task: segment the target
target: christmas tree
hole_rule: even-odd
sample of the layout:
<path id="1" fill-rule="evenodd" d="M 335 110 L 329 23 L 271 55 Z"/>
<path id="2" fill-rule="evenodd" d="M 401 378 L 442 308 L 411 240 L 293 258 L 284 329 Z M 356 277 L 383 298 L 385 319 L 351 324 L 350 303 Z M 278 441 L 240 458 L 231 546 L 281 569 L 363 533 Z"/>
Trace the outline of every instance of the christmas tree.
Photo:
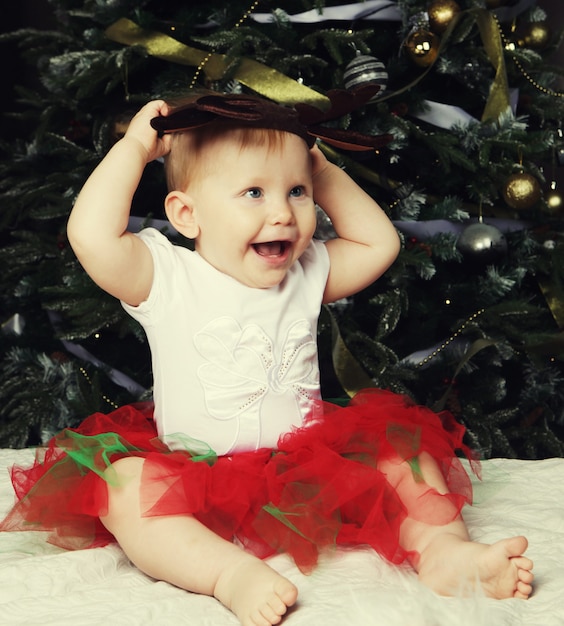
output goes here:
<path id="1" fill-rule="evenodd" d="M 37 445 L 65 426 L 73 426 L 90 413 L 151 397 L 150 361 L 144 334 L 115 301 L 95 287 L 75 260 L 65 235 L 66 219 L 83 182 L 108 149 L 123 133 L 132 114 L 150 98 L 172 98 L 201 85 L 222 92 L 253 92 L 286 105 L 304 101 L 324 109 L 327 91 L 376 84 L 381 88 L 367 105 L 330 124 L 343 128 L 393 136 L 386 148 L 362 155 L 321 146 L 328 157 L 343 166 L 379 203 L 395 222 L 405 244 L 397 261 L 381 280 L 360 294 L 322 310 L 319 331 L 323 394 L 341 400 L 366 385 L 390 388 L 438 411 L 448 409 L 467 427 L 469 442 L 486 456 L 544 457 L 564 454 L 564 254 L 562 193 L 558 181 L 564 161 L 562 67 L 553 61 L 562 36 L 549 11 L 533 0 L 374 0 L 356 3 L 316 0 L 183 2 L 179 0 L 49 0 L 52 29 L 19 28 L 1 36 L 0 43 L 20 56 L 34 79 L 15 82 L 15 101 L 3 121 L 0 196 L 1 287 L 0 294 L 0 446 Z M 165 188 L 161 163 L 148 166 L 133 208 L 132 229 L 151 223 L 178 240 L 165 222 L 162 207 Z M 320 216 L 319 236 L 331 236 L 331 225 Z"/>

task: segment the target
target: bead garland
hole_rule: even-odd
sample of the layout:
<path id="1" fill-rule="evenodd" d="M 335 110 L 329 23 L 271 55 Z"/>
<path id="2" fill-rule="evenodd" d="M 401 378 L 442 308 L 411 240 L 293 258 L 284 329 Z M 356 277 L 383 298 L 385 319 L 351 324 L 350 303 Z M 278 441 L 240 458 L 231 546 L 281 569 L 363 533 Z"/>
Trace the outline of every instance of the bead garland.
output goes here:
<path id="1" fill-rule="evenodd" d="M 513 61 L 521 73 L 530 84 L 542 93 L 556 97 L 564 97 L 564 92 L 556 91 L 541 85 L 527 72 L 519 60 L 515 56 L 511 56 Z M 498 18 L 494 13 L 494 18 L 497 24 L 501 38 L 506 50 L 511 50 L 511 43 L 507 38 L 503 32 Z"/>
<path id="2" fill-rule="evenodd" d="M 206 54 L 206 56 L 202 60 L 197 67 L 193 77 L 190 85 L 190 89 L 194 88 L 197 80 L 203 69 L 215 52 L 211 51 Z M 260 0 L 254 0 L 249 8 L 238 21 L 233 28 L 235 29 L 239 28 L 248 18 L 250 14 L 254 11 L 260 2 Z"/>
<path id="3" fill-rule="evenodd" d="M 486 309 L 482 308 L 469 317 L 455 332 L 452 336 L 448 338 L 445 342 L 430 354 L 417 364 L 417 367 L 421 367 L 429 363 L 430 359 L 431 360 L 444 350 L 450 343 L 459 336 L 468 325 L 483 313 Z"/>
<path id="4" fill-rule="evenodd" d="M 119 408 L 119 405 L 112 401 L 109 397 L 104 394 L 101 394 L 101 398 L 114 409 L 115 409 Z M 93 383 L 86 370 L 81 366 L 79 369 L 80 373 L 84 376 L 85 380 L 91 385 L 89 386 L 93 386 Z"/>

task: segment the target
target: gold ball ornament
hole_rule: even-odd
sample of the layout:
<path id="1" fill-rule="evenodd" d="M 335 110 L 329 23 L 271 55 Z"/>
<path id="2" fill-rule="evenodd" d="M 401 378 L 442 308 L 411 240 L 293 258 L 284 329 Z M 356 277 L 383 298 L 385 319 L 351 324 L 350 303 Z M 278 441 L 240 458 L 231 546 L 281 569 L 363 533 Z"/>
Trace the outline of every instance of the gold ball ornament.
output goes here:
<path id="1" fill-rule="evenodd" d="M 506 181 L 502 192 L 505 202 L 512 208 L 516 210 L 525 210 L 535 205 L 541 199 L 541 188 L 537 179 L 533 176 L 524 172 L 511 175 Z"/>
<path id="2" fill-rule="evenodd" d="M 433 33 L 442 34 L 448 27 L 451 22 L 461 11 L 460 6 L 453 0 L 433 0 L 429 5 L 427 10 L 430 28 Z"/>
<path id="3" fill-rule="evenodd" d="M 542 50 L 547 46 L 551 38 L 551 31 L 546 21 L 541 21 L 537 22 L 529 22 L 517 29 L 517 44 L 521 47 L 529 48 L 535 50 Z"/>
<path id="4" fill-rule="evenodd" d="M 425 29 L 420 28 L 409 34 L 405 43 L 410 59 L 417 65 L 421 67 L 428 67 L 434 63 L 438 55 L 440 41 L 437 35 Z"/>

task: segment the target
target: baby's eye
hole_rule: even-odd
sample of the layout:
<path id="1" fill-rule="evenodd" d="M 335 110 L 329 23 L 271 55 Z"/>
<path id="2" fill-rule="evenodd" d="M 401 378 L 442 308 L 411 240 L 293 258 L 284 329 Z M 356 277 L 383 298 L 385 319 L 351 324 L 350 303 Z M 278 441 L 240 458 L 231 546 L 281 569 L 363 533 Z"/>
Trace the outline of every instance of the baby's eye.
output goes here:
<path id="1" fill-rule="evenodd" d="M 305 192 L 305 191 L 303 186 L 296 186 L 291 189 L 290 194 L 291 197 L 298 197 L 302 196 Z"/>
<path id="2" fill-rule="evenodd" d="M 258 188 L 252 188 L 248 190 L 247 189 L 246 195 L 251 198 L 253 199 L 257 199 L 261 197 L 262 195 L 262 191 Z"/>

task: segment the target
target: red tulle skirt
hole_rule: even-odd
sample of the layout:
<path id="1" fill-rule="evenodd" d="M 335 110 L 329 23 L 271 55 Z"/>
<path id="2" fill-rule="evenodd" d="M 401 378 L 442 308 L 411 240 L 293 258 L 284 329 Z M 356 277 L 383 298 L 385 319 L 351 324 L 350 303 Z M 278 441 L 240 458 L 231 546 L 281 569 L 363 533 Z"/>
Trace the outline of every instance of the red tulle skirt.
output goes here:
<path id="1" fill-rule="evenodd" d="M 462 441 L 464 430 L 448 413 L 438 414 L 409 402 L 408 398 L 375 388 L 358 393 L 346 408 L 325 403 L 304 426 L 280 438 L 277 450 L 265 449 L 220 457 L 170 449 L 157 438 L 150 404 L 125 406 L 107 415 L 94 413 L 75 429 L 64 430 L 38 451 L 32 467 L 13 467 L 10 474 L 18 501 L 0 525 L 0 530 L 50 530 L 49 542 L 70 549 L 101 546 L 115 540 L 98 519 L 108 510 L 108 483 L 112 483 L 111 463 L 128 455 L 144 457 L 141 493 L 142 516 L 192 515 L 220 536 L 236 541 L 261 558 L 283 552 L 289 553 L 304 572 L 314 567 L 320 550 L 335 545 L 369 545 L 391 562 L 400 563 L 410 555 L 400 546 L 399 528 L 407 517 L 433 524 L 445 524 L 456 518 L 465 504 L 471 502 L 471 482 L 456 453 L 461 452 L 473 461 L 472 454 Z M 444 495 L 425 485 L 418 461 L 424 452 L 434 458 L 450 491 Z M 404 461 L 409 464 L 415 488 L 413 497 L 401 497 L 384 469 Z"/>

